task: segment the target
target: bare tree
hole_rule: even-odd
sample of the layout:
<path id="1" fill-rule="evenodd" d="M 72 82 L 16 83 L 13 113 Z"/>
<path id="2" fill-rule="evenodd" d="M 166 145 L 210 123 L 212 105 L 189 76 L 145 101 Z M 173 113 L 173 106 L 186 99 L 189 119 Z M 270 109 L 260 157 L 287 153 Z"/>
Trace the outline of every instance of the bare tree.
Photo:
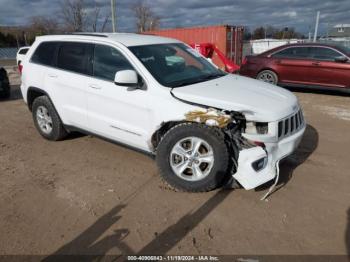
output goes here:
<path id="1" fill-rule="evenodd" d="M 65 25 L 67 31 L 70 31 L 77 32 L 86 30 L 87 24 L 87 15 L 86 10 L 84 4 L 84 0 L 64 0 L 61 4 L 61 11 Z"/>
<path id="2" fill-rule="evenodd" d="M 132 9 L 136 17 L 136 24 L 138 32 L 143 32 L 156 29 L 159 28 L 160 24 L 160 18 L 154 14 L 151 7 L 148 5 L 146 1 L 142 0 L 143 1 L 140 1 L 136 4 L 132 6 Z"/>
<path id="3" fill-rule="evenodd" d="M 99 18 L 100 12 L 100 8 L 96 6 L 95 7 L 93 11 L 92 22 L 92 30 L 93 32 L 97 32 L 97 26 Z"/>
<path id="4" fill-rule="evenodd" d="M 87 23 L 91 24 L 91 28 L 93 32 L 97 32 L 99 31 L 98 28 L 99 24 L 101 24 L 100 31 L 103 32 L 105 31 L 106 27 L 109 23 L 110 22 L 109 17 L 110 19 L 110 13 L 106 11 L 103 19 L 103 22 L 101 22 L 102 20 L 100 19 L 101 15 L 103 18 L 103 15 L 101 11 L 101 8 L 96 5 L 92 12 L 89 15 L 88 14 L 89 18 Z"/>
<path id="5" fill-rule="evenodd" d="M 106 27 L 109 23 L 110 22 L 110 18 L 109 14 L 107 15 L 106 15 L 101 27 L 101 32 L 105 32 Z"/>
<path id="6" fill-rule="evenodd" d="M 59 30 L 59 26 L 57 20 L 56 20 L 53 18 L 41 16 L 35 16 L 30 18 L 29 27 L 29 31 L 31 31 L 35 33 L 36 34 L 42 35 L 47 34 L 53 34 L 58 32 Z"/>

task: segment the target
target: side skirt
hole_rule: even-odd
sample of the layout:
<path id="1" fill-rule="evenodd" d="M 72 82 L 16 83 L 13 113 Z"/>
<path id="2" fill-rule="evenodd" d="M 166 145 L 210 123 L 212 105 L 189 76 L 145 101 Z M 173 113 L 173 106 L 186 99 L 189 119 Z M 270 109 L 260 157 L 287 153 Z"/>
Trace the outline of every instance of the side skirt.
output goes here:
<path id="1" fill-rule="evenodd" d="M 87 131 L 73 126 L 68 125 L 64 125 L 67 131 L 72 132 L 78 132 L 86 135 L 90 135 L 98 138 L 103 140 L 114 144 L 143 154 L 153 159 L 154 161 L 155 157 L 155 153 L 153 152 L 146 151 L 129 145 L 103 136 Z"/>
<path id="2" fill-rule="evenodd" d="M 300 88 L 311 91 L 322 91 L 339 92 L 345 94 L 350 94 L 350 87 L 345 88 L 333 87 L 320 86 L 312 85 L 307 85 L 297 84 L 285 83 L 281 82 L 277 84 L 283 87 L 298 88 Z"/>

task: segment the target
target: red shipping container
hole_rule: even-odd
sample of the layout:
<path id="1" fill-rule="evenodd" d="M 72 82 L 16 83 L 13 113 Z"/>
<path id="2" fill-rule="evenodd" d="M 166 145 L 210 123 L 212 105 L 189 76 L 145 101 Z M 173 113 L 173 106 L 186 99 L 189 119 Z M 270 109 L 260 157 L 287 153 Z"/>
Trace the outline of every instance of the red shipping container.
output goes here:
<path id="1" fill-rule="evenodd" d="M 167 30 L 152 31 L 144 32 L 147 34 L 155 35 L 173 38 L 177 39 L 190 45 L 192 44 L 211 43 L 217 46 L 218 49 L 225 54 L 225 56 L 236 64 L 240 65 L 242 61 L 243 40 L 243 36 L 244 28 L 240 26 L 219 25 L 217 26 L 199 27 L 187 28 L 165 29 Z M 224 65 L 220 59 L 214 54 L 213 59 L 212 57 L 213 62 L 221 68 L 224 68 Z"/>

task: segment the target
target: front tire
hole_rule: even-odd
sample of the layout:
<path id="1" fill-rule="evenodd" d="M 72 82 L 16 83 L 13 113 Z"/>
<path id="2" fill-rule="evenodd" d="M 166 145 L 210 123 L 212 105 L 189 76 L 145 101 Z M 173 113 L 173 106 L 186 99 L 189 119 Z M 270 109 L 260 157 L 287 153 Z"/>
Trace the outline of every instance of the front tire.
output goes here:
<path id="1" fill-rule="evenodd" d="M 45 138 L 49 140 L 56 141 L 61 140 L 67 136 L 67 132 L 64 127 L 59 116 L 50 100 L 47 96 L 40 96 L 34 100 L 32 108 L 32 113 L 35 126 L 40 134 Z"/>
<path id="2" fill-rule="evenodd" d="M 171 186 L 182 191 L 197 192 L 204 192 L 212 190 L 222 185 L 229 174 L 229 154 L 228 149 L 224 141 L 224 136 L 221 130 L 216 128 L 207 126 L 202 124 L 192 123 L 182 123 L 170 129 L 163 137 L 158 146 L 157 151 L 156 159 L 160 172 L 162 178 Z"/>
<path id="3" fill-rule="evenodd" d="M 257 75 L 257 79 L 271 84 L 276 85 L 278 84 L 278 77 L 276 73 L 270 70 L 263 70 Z"/>

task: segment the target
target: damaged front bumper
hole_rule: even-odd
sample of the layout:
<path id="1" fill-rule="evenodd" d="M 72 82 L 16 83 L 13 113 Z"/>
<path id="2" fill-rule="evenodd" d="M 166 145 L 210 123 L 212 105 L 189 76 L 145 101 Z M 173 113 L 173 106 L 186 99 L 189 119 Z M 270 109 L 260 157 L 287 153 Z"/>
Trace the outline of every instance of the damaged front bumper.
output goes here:
<path id="1" fill-rule="evenodd" d="M 237 170 L 233 177 L 236 180 L 247 190 L 255 188 L 275 178 L 277 173 L 279 161 L 284 158 L 293 153 L 298 146 L 306 128 L 305 124 L 297 132 L 274 143 L 270 142 L 265 144 L 265 149 L 259 146 L 241 150 L 239 154 L 237 166 Z"/>

